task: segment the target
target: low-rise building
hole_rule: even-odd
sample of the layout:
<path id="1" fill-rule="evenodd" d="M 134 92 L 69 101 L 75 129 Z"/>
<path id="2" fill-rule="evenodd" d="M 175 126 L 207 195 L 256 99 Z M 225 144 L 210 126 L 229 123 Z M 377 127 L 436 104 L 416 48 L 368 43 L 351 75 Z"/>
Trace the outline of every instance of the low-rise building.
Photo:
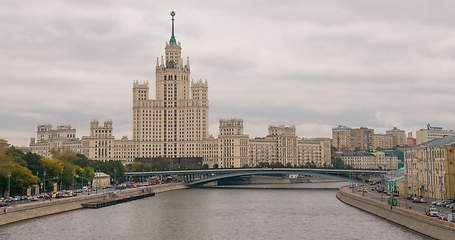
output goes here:
<path id="1" fill-rule="evenodd" d="M 398 157 L 384 152 L 343 152 L 341 153 L 337 153 L 337 157 L 338 157 L 342 160 L 344 164 L 352 167 L 355 169 L 381 169 L 394 170 L 398 169 Z"/>
<path id="2" fill-rule="evenodd" d="M 434 139 L 413 147 L 405 148 L 405 163 L 407 179 L 407 188 L 408 194 L 414 194 L 426 197 L 441 199 L 455 198 L 455 161 L 454 157 L 455 145 L 455 136 L 446 136 L 448 137 Z"/>
<path id="3" fill-rule="evenodd" d="M 102 188 L 107 187 L 111 184 L 110 179 L 110 175 L 107 174 L 102 172 L 95 172 L 95 175 L 92 181 L 92 188 Z"/>

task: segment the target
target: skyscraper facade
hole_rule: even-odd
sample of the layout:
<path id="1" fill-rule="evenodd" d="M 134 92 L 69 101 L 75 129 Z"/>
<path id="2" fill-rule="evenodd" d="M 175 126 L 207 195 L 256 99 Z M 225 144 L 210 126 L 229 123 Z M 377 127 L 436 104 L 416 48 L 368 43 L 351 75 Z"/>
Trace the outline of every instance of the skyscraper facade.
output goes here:
<path id="1" fill-rule="evenodd" d="M 207 82 L 202 80 L 196 81 L 191 81 L 189 58 L 183 63 L 181 43 L 176 41 L 174 30 L 174 12 L 172 12 L 172 35 L 165 47 L 165 56 L 157 59 L 156 64 L 155 99 L 150 99 L 148 82 L 141 82 L 135 81 L 133 85 L 133 140 L 137 142 L 138 149 L 137 154 L 139 158 L 168 157 L 199 157 L 202 143 L 208 136 L 208 89 Z"/>

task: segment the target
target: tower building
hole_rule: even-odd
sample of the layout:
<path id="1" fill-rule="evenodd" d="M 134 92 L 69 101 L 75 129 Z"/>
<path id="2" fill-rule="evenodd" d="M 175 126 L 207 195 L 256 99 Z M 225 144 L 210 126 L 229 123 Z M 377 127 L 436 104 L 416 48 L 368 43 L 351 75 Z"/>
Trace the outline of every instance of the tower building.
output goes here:
<path id="1" fill-rule="evenodd" d="M 164 57 L 158 58 L 156 64 L 155 99 L 150 99 L 148 82 L 141 82 L 135 81 L 133 85 L 133 140 L 137 142 L 138 158 L 170 157 L 168 158 L 183 157 L 200 157 L 200 150 L 202 143 L 208 136 L 208 91 L 207 82 L 201 80 L 195 81 L 191 80 L 189 58 L 183 63 L 181 43 L 176 41 L 174 30 L 174 20 L 175 12 L 171 12 L 172 28 L 171 39 L 166 43 Z"/>

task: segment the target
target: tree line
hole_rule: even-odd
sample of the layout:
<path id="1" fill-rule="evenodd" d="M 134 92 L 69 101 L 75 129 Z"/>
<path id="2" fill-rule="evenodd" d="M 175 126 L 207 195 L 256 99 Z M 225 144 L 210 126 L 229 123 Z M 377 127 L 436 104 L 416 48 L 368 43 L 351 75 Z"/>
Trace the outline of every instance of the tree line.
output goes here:
<path id="1" fill-rule="evenodd" d="M 121 182 L 124 176 L 125 168 L 120 161 L 106 161 L 106 162 L 90 160 L 84 155 L 68 151 L 64 151 L 52 150 L 52 157 L 44 157 L 37 154 L 22 151 L 8 144 L 7 141 L 0 139 L 0 192 L 2 196 L 7 191 L 9 186 L 11 191 L 10 195 L 25 195 L 26 189 L 35 185 L 39 185 L 41 189 L 52 190 L 55 183 L 65 189 L 69 189 L 76 184 L 89 185 L 93 179 L 95 172 L 103 172 L 111 176 L 114 182 Z"/>

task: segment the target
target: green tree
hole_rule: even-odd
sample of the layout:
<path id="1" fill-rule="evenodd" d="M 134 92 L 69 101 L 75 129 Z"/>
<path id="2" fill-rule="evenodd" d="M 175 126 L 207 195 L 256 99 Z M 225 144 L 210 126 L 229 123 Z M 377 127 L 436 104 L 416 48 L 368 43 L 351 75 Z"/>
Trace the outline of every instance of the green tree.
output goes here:
<path id="1" fill-rule="evenodd" d="M 25 192 L 26 188 L 27 188 L 34 184 L 37 184 L 39 181 L 38 177 L 34 176 L 31 171 L 27 168 L 17 163 L 15 164 L 14 164 L 11 170 L 11 194 L 14 195 L 23 195 Z"/>
<path id="2" fill-rule="evenodd" d="M 26 164 L 25 166 L 31 170 L 33 174 L 34 173 L 41 173 L 45 171 L 46 170 L 44 165 L 42 161 L 42 157 L 40 155 L 33 153 L 27 152 L 23 157 Z"/>
<path id="3" fill-rule="evenodd" d="M 149 164 L 141 162 L 133 162 L 133 163 L 129 165 L 129 171 L 137 172 L 150 171 L 152 170 L 152 168 Z"/>
<path id="4" fill-rule="evenodd" d="M 79 153 L 75 155 L 76 159 L 75 158 L 74 164 L 75 164 L 83 168 L 90 166 L 90 161 L 85 155 L 81 154 L 80 155 Z"/>

